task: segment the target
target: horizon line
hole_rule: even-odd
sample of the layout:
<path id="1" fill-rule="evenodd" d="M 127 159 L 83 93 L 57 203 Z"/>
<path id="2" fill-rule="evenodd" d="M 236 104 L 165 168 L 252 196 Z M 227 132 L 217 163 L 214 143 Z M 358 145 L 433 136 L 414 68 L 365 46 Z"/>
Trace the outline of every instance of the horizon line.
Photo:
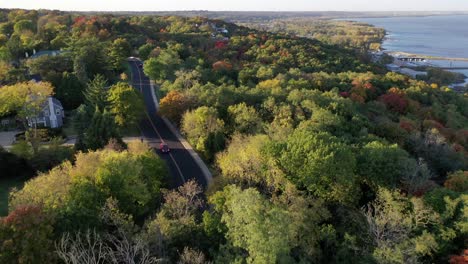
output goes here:
<path id="1" fill-rule="evenodd" d="M 20 8 L 8 8 L 0 7 L 0 9 L 7 10 L 13 10 L 17 9 L 22 10 L 37 10 L 35 11 L 44 10 L 52 11 L 73 12 L 259 12 L 282 13 L 296 13 L 319 12 L 333 12 L 356 13 L 376 13 L 389 12 L 398 13 L 396 12 L 405 13 L 441 13 L 439 12 L 448 13 L 468 13 L 468 10 L 367 10 L 353 10 L 355 11 L 347 10 L 309 10 L 305 11 L 293 10 L 208 10 L 204 9 L 170 10 L 86 10 L 82 9 L 70 10 L 58 9 L 40 8 L 36 9 Z"/>

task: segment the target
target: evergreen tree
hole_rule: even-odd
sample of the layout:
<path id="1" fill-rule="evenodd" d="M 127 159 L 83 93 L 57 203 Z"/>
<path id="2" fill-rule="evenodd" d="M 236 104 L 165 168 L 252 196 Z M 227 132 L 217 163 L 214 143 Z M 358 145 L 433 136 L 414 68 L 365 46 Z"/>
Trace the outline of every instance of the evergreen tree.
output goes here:
<path id="1" fill-rule="evenodd" d="M 80 105 L 84 101 L 83 90 L 83 86 L 75 74 L 67 72 L 63 72 L 62 77 L 60 83 L 56 88 L 56 96 L 63 104 L 64 108 L 69 109 L 74 109 Z"/>
<path id="2" fill-rule="evenodd" d="M 86 104 L 91 107 L 97 108 L 101 111 L 103 111 L 105 107 L 106 107 L 108 103 L 107 99 L 108 95 L 108 90 L 106 86 L 107 84 L 107 80 L 102 76 L 103 75 L 97 74 L 93 80 L 89 82 L 84 93 L 85 98 L 86 100 Z"/>
<path id="3" fill-rule="evenodd" d="M 102 113 L 97 107 L 92 118 L 89 126 L 86 130 L 83 142 L 87 149 L 96 150 L 104 147 L 112 138 L 116 139 L 119 143 L 123 143 L 121 138 L 119 134 L 115 123 L 114 118 L 109 112 L 105 110 Z"/>

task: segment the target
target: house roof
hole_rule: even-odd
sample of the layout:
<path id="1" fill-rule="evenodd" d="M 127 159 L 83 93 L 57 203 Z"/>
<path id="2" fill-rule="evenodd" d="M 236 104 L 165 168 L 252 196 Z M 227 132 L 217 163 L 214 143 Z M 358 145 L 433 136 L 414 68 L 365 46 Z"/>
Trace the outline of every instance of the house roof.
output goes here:
<path id="1" fill-rule="evenodd" d="M 48 97 L 46 101 L 44 103 L 42 108 L 45 109 L 49 107 L 49 98 L 53 99 L 52 100 L 53 106 L 54 104 L 54 110 L 56 107 L 59 108 L 63 109 L 63 107 L 60 101 L 54 97 Z"/>
<path id="2" fill-rule="evenodd" d="M 63 107 L 60 101 L 54 97 L 52 97 L 52 99 L 53 103 L 62 108 L 63 108 Z"/>

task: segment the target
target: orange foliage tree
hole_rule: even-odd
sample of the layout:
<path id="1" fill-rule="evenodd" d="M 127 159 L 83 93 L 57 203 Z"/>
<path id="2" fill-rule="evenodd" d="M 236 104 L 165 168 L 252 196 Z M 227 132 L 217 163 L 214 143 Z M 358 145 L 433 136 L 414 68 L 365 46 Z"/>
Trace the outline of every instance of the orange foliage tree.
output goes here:
<path id="1" fill-rule="evenodd" d="M 214 63 L 213 62 L 212 68 L 213 66 L 213 70 L 217 71 L 224 70 L 231 70 L 233 65 L 228 62 L 224 61 L 218 61 Z"/>
<path id="2" fill-rule="evenodd" d="M 459 256 L 455 255 L 450 256 L 449 264 L 467 264 L 468 262 L 468 249 L 465 249 L 462 254 L 462 255 Z"/>
<path id="3" fill-rule="evenodd" d="M 160 113 L 170 119 L 170 120 L 179 124 L 182 116 L 190 107 L 193 101 L 189 97 L 182 93 L 177 91 L 170 91 L 165 97 L 160 100 Z"/>

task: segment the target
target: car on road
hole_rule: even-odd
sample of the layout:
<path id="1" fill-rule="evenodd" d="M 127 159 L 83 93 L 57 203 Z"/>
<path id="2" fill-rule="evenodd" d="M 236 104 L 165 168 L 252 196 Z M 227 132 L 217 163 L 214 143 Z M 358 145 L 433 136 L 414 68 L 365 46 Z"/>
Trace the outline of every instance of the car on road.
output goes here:
<path id="1" fill-rule="evenodd" d="M 162 142 L 164 143 L 160 143 L 159 148 L 162 153 L 168 153 L 170 152 L 170 148 L 169 147 L 166 143 Z"/>

